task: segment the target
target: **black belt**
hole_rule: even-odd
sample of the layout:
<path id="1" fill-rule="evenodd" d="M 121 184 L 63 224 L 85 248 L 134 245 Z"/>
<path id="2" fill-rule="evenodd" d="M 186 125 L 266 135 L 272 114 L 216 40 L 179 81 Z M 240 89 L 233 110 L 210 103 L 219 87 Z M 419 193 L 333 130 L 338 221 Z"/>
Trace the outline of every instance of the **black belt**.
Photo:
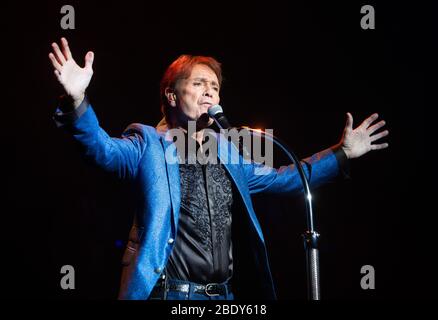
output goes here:
<path id="1" fill-rule="evenodd" d="M 222 284 L 218 283 L 200 284 L 178 281 L 172 281 L 172 279 L 168 279 L 166 284 L 167 288 L 167 291 L 175 291 L 185 293 L 189 293 L 190 289 L 190 286 L 193 286 L 193 292 L 199 294 L 203 294 L 207 296 L 214 296 L 225 295 L 231 292 L 231 284 L 227 282 Z M 158 282 L 153 291 L 151 295 L 156 295 L 153 293 L 158 293 L 164 289 L 164 280 Z"/>

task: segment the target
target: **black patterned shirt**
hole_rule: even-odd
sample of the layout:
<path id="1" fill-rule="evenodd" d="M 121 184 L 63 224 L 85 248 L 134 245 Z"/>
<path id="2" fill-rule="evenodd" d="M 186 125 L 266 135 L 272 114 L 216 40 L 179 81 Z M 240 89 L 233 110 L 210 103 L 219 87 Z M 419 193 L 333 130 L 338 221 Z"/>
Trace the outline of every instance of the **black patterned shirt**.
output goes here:
<path id="1" fill-rule="evenodd" d="M 210 163 L 204 164 L 188 164 L 186 160 L 185 163 L 179 165 L 181 186 L 181 204 L 177 236 L 175 240 L 175 244 L 166 267 L 168 278 L 184 280 L 200 283 L 223 282 L 231 277 L 233 268 L 231 232 L 231 224 L 232 220 L 231 209 L 233 200 L 232 183 L 223 165 L 219 163 L 215 164 Z"/>

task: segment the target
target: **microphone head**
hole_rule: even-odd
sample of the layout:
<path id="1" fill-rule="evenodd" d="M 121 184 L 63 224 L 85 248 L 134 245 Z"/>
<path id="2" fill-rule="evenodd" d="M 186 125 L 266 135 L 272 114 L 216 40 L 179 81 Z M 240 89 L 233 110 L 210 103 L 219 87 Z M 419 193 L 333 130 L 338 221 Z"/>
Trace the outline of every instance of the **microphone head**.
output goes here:
<path id="1" fill-rule="evenodd" d="M 221 113 L 223 113 L 223 110 L 221 106 L 217 104 L 212 106 L 208 109 L 208 115 L 213 118 L 218 114 Z"/>

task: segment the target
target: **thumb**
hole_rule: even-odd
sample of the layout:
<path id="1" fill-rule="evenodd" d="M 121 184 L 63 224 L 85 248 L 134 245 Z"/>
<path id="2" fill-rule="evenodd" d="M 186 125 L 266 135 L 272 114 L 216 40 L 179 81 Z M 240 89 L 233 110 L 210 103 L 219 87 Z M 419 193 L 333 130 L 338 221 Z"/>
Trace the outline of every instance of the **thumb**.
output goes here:
<path id="1" fill-rule="evenodd" d="M 347 112 L 347 119 L 345 129 L 346 130 L 350 131 L 353 130 L 353 118 L 351 114 L 352 113 Z"/>
<path id="2" fill-rule="evenodd" d="M 94 60 L 94 53 L 91 51 L 87 52 L 87 53 L 85 57 L 85 68 L 87 68 L 92 69 L 92 65 Z"/>

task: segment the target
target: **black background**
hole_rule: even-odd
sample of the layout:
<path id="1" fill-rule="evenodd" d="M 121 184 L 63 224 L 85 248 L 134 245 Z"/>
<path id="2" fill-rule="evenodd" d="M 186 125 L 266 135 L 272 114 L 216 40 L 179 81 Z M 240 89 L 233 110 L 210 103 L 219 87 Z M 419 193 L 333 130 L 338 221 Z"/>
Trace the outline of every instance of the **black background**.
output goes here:
<path id="1" fill-rule="evenodd" d="M 3 106 L 6 187 L 2 228 L 6 261 L 3 275 L 9 297 L 19 298 L 92 299 L 97 298 L 116 299 L 121 268 L 120 261 L 133 216 L 127 186 L 84 162 L 73 142 L 55 126 L 51 118 L 61 91 L 47 56 L 52 42 L 67 36 L 75 59 L 81 65 L 88 49 L 95 52 L 94 73 L 88 95 L 103 127 L 110 135 L 118 136 L 129 123 L 138 122 L 154 125 L 160 120 L 159 101 L 159 82 L 166 67 L 182 53 L 211 55 L 223 63 L 224 81 L 220 101 L 232 124 L 274 129 L 274 133 L 287 142 L 301 158 L 337 143 L 341 136 L 348 111 L 353 113 L 355 127 L 375 111 L 387 122 L 389 148 L 351 161 L 352 180 L 327 185 L 314 191 L 316 227 L 321 234 L 321 257 L 322 297 L 328 299 L 426 298 L 431 291 L 432 268 L 425 268 L 432 246 L 429 240 L 433 227 L 425 222 L 433 211 L 426 211 L 423 193 L 416 191 L 419 183 L 432 172 L 433 164 L 425 158 L 426 74 L 430 52 L 433 10 L 414 3 L 350 1 L 346 3 L 318 2 L 200 2 L 68 1 L 76 10 L 76 30 L 62 30 L 60 26 L 62 2 L 41 1 L 36 4 L 19 4 L 4 11 L 11 20 L 6 26 L 4 51 L 14 58 L 5 60 L 4 70 L 10 70 L 5 95 L 12 94 L 12 101 Z M 302 200 L 277 197 L 256 197 L 255 204 L 266 238 L 274 278 L 280 299 L 306 299 L 304 252 L 300 235 L 306 229 Z M 64 291 L 59 286 L 62 265 L 73 265 L 76 271 L 76 289 Z M 361 290 L 360 271 L 362 265 L 373 265 L 376 271 L 376 290 Z M 375 6 L 376 30 L 362 30 L 360 8 L 367 3 Z M 276 158 L 276 165 L 285 165 L 284 159 Z"/>

